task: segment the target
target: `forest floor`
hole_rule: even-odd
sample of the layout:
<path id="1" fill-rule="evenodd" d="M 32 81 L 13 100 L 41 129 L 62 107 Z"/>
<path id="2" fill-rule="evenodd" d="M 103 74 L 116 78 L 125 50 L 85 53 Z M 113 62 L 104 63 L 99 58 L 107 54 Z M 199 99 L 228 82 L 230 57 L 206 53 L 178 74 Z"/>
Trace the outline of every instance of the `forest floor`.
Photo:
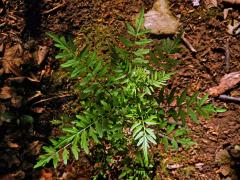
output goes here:
<path id="1" fill-rule="evenodd" d="M 115 36 L 126 33 L 124 22 L 132 21 L 143 5 L 146 11 L 152 7 L 153 0 L 75 0 L 69 1 L 43 0 L 39 1 L 23 0 L 16 1 L 4 0 L 0 4 L 0 131 L 0 179 L 89 179 L 93 165 L 83 158 L 76 162 L 72 162 L 65 166 L 61 165 L 57 170 L 46 168 L 34 170 L 33 168 L 42 145 L 48 143 L 48 138 L 53 132 L 54 128 L 50 125 L 50 121 L 61 116 L 60 112 L 65 111 L 66 107 L 75 98 L 68 94 L 70 87 L 62 86 L 68 84 L 59 81 L 56 77 L 59 69 L 59 63 L 54 57 L 56 51 L 51 40 L 46 36 L 47 32 L 78 37 L 81 29 L 90 31 L 100 24 L 109 28 L 108 32 Z M 191 1 L 185 0 L 177 1 L 171 0 L 171 11 L 178 18 L 181 25 L 179 32 L 184 31 L 188 40 L 197 51 L 195 54 L 182 44 L 181 49 L 175 56 L 180 63 L 176 68 L 178 73 L 171 82 L 172 87 L 184 88 L 188 86 L 190 94 L 196 91 L 205 92 L 211 87 L 217 85 L 222 77 L 226 74 L 240 70 L 240 39 L 238 35 L 233 36 L 227 33 L 227 25 L 234 19 L 240 21 L 239 7 L 228 6 L 220 2 L 218 6 L 208 9 L 203 3 L 198 7 L 193 7 Z M 226 108 L 226 112 L 217 114 L 208 120 L 202 119 L 200 124 L 189 124 L 192 131 L 190 135 L 197 144 L 186 151 L 182 149 L 178 152 L 163 153 L 161 161 L 156 166 L 155 179 L 230 179 L 240 179 L 240 154 L 235 152 L 234 147 L 240 144 L 240 105 L 232 102 L 224 102 L 216 98 L 211 100 L 218 106 Z M 232 96 L 240 96 L 239 86 L 227 92 Z M 233 7 L 225 20 L 223 9 Z M 226 51 L 229 52 L 229 68 L 225 61 Z M 47 56 L 43 59 L 40 58 L 48 51 Z M 168 165 L 175 165 L 170 170 Z M 161 150 L 161 146 L 155 150 Z"/>

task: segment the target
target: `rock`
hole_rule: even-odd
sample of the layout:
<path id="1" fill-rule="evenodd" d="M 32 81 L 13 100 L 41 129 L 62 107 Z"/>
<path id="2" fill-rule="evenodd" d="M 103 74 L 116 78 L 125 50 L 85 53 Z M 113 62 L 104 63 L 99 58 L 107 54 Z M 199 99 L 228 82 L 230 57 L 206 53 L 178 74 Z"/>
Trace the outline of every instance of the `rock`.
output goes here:
<path id="1" fill-rule="evenodd" d="M 172 14 L 169 9 L 168 0 L 157 0 L 154 4 L 152 9 L 145 14 L 145 19 L 144 26 L 145 28 L 150 30 L 152 34 L 175 34 L 177 31 L 179 24 L 179 23 L 176 19 Z"/>

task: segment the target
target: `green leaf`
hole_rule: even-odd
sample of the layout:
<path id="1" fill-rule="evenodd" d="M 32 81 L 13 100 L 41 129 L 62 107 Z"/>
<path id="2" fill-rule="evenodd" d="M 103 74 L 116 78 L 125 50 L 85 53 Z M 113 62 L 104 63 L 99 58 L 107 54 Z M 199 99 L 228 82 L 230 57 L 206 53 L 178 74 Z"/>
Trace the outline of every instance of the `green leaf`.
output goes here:
<path id="1" fill-rule="evenodd" d="M 187 95 L 187 89 L 185 89 L 177 100 L 177 104 L 178 106 L 182 104 L 186 99 Z"/>
<path id="2" fill-rule="evenodd" d="M 144 22 L 144 9 L 142 8 L 140 12 L 139 16 L 136 20 L 135 24 L 137 32 L 137 34 L 140 30 Z"/>
<path id="3" fill-rule="evenodd" d="M 171 104 L 173 102 L 175 93 L 177 88 L 176 87 L 172 88 L 172 89 L 170 93 L 167 98 L 168 105 L 169 104 Z"/>
<path id="4" fill-rule="evenodd" d="M 72 145 L 71 150 L 73 154 L 75 159 L 78 160 L 79 156 L 79 153 L 80 151 L 78 147 L 79 137 L 80 139 L 79 134 L 77 134 L 74 139 Z"/>
<path id="5" fill-rule="evenodd" d="M 79 58 L 82 59 L 86 57 L 89 53 L 88 49 L 88 45 L 87 47 L 86 45 L 80 53 Z M 94 53 L 93 54 L 92 58 L 96 57 Z"/>
<path id="6" fill-rule="evenodd" d="M 103 136 L 103 128 L 101 123 L 97 122 L 95 124 L 97 134 L 98 134 L 101 139 Z"/>
<path id="7" fill-rule="evenodd" d="M 128 32 L 128 34 L 135 36 L 136 36 L 136 34 L 135 30 L 128 21 L 127 23 L 126 21 L 126 25 Z"/>
<path id="8" fill-rule="evenodd" d="M 152 42 L 152 40 L 150 39 L 143 39 L 135 42 L 136 45 L 140 45 L 140 46 L 148 44 Z"/>
<path id="9" fill-rule="evenodd" d="M 78 160 L 79 156 L 79 148 L 75 145 L 71 147 L 71 149 L 75 159 Z"/>
<path id="10" fill-rule="evenodd" d="M 140 122 L 135 122 L 132 126 L 130 130 L 132 131 L 142 123 Z"/>
<path id="11" fill-rule="evenodd" d="M 134 44 L 129 40 L 121 36 L 120 35 L 119 40 L 127 47 L 132 47 Z"/>
<path id="12" fill-rule="evenodd" d="M 208 98 L 208 94 L 207 93 L 204 97 L 199 100 L 198 106 L 201 106 L 206 102 Z"/>
<path id="13" fill-rule="evenodd" d="M 76 128 L 70 127 L 66 127 L 62 129 L 64 132 L 67 132 L 71 134 L 75 134 L 79 132 L 78 131 Z"/>
<path id="14" fill-rule="evenodd" d="M 137 144 L 137 146 L 139 146 L 143 144 L 145 137 L 144 136 L 140 138 Z M 135 140 L 137 140 L 136 138 Z"/>
<path id="15" fill-rule="evenodd" d="M 133 137 L 135 137 L 139 132 L 140 131 L 142 130 L 143 126 L 142 125 L 138 125 L 133 131 Z"/>
<path id="16" fill-rule="evenodd" d="M 59 153 L 58 155 L 57 151 L 53 157 L 53 162 L 54 168 L 56 168 L 59 161 Z"/>
<path id="17" fill-rule="evenodd" d="M 178 148 L 178 144 L 174 138 L 171 140 L 171 144 L 174 150 L 178 150 L 179 146 Z"/>
<path id="18" fill-rule="evenodd" d="M 227 110 L 228 109 L 215 107 L 215 112 L 220 113 L 226 112 Z"/>
<path id="19" fill-rule="evenodd" d="M 66 68 L 76 65 L 76 60 L 74 59 L 70 59 L 72 60 L 69 60 L 62 64 L 61 65 L 62 68 Z"/>
<path id="20" fill-rule="evenodd" d="M 178 115 L 181 119 L 183 127 L 184 126 L 186 126 L 186 113 L 180 108 L 178 112 Z"/>
<path id="21" fill-rule="evenodd" d="M 81 146 L 84 150 L 87 155 L 89 153 L 88 142 L 88 135 L 86 131 L 83 131 L 81 134 Z"/>
<path id="22" fill-rule="evenodd" d="M 197 102 L 197 98 L 199 94 L 199 92 L 195 92 L 188 102 L 187 103 L 188 107 L 194 103 Z"/>
<path id="23" fill-rule="evenodd" d="M 191 146 L 196 144 L 197 143 L 193 141 L 189 138 L 182 138 L 178 140 L 179 143 L 183 145 L 183 146 L 187 148 Z"/>
<path id="24" fill-rule="evenodd" d="M 157 144 L 155 140 L 152 136 L 148 135 L 146 136 L 149 141 L 156 145 Z"/>
<path id="25" fill-rule="evenodd" d="M 28 115 L 22 115 L 21 119 L 24 123 L 28 123 L 32 124 L 34 122 L 34 118 L 32 116 Z"/>
<path id="26" fill-rule="evenodd" d="M 169 134 L 175 129 L 176 125 L 174 124 L 170 125 L 168 125 L 166 131 L 167 134 Z"/>
<path id="27" fill-rule="evenodd" d="M 174 137 L 182 136 L 186 134 L 188 132 L 184 129 L 177 129 L 175 133 L 174 132 Z"/>
<path id="28" fill-rule="evenodd" d="M 147 125 L 154 125 L 159 124 L 159 123 L 153 120 L 148 119 L 144 121 Z"/>
<path id="29" fill-rule="evenodd" d="M 93 138 L 94 142 L 98 144 L 99 142 L 100 144 L 100 142 L 96 134 L 96 131 L 91 127 L 90 126 L 89 132 L 89 136 L 91 136 Z"/>
<path id="30" fill-rule="evenodd" d="M 199 124 L 199 121 L 196 114 L 192 109 L 193 108 L 188 108 L 187 111 L 188 114 L 191 118 L 191 120 L 198 124 Z"/>
<path id="31" fill-rule="evenodd" d="M 67 164 L 67 162 L 69 158 L 69 153 L 67 149 L 65 147 L 62 154 L 63 161 L 66 166 Z"/>
<path id="32" fill-rule="evenodd" d="M 140 131 L 135 137 L 134 139 L 136 140 L 143 136 L 144 135 L 144 131 Z"/>
<path id="33" fill-rule="evenodd" d="M 165 135 L 162 139 L 162 141 L 164 145 L 164 150 L 167 151 L 168 151 L 168 143 L 169 145 L 167 137 Z"/>
<path id="34" fill-rule="evenodd" d="M 133 53 L 137 56 L 142 57 L 150 52 L 150 49 L 141 49 L 143 48 L 139 49 Z"/>
<path id="35" fill-rule="evenodd" d="M 138 31 L 138 36 L 140 36 L 150 33 L 150 30 L 146 29 L 140 29 L 139 33 Z"/>
<path id="36" fill-rule="evenodd" d="M 147 128 L 145 129 L 150 136 L 154 139 L 156 140 L 156 135 L 154 134 L 154 130 L 149 128 Z"/>
<path id="37" fill-rule="evenodd" d="M 136 64 L 147 64 L 150 62 L 147 60 L 142 59 L 144 58 L 135 58 L 132 62 Z"/>

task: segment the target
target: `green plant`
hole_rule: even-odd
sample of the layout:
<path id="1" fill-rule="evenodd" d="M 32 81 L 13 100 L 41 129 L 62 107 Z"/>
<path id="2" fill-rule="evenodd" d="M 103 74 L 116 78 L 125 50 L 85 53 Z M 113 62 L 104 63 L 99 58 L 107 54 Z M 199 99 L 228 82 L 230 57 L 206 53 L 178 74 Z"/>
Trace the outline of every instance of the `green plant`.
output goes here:
<path id="1" fill-rule="evenodd" d="M 130 39 L 121 36 L 120 41 L 124 44 L 126 48 L 121 48 L 115 45 L 110 45 L 111 57 L 108 59 L 102 59 L 100 55 L 95 51 L 89 51 L 87 46 L 80 53 L 76 53 L 77 48 L 72 41 L 68 41 L 63 37 L 59 37 L 51 33 L 47 34 L 55 41 L 55 46 L 59 48 L 60 52 L 56 57 L 65 61 L 61 66 L 69 71 L 71 78 L 78 80 L 74 88 L 81 93 L 79 98 L 82 111 L 77 114 L 75 119 L 62 127 L 63 135 L 50 140 L 52 145 L 42 147 L 45 154 L 41 154 L 35 167 L 44 166 L 52 160 L 55 168 L 60 160 L 66 165 L 71 153 L 77 161 L 81 148 L 86 154 L 93 155 L 94 145 L 104 144 L 107 142 L 111 148 L 115 150 L 112 154 L 113 157 L 116 153 L 127 152 L 130 148 L 134 153 L 139 147 L 142 151 L 143 163 L 138 170 L 123 170 L 120 176 L 124 177 L 127 174 L 140 177 L 148 177 L 147 172 L 140 169 L 144 167 L 149 167 L 149 152 L 150 146 L 162 142 L 166 150 L 171 146 L 176 150 L 180 144 L 187 147 L 194 143 L 190 138 L 186 138 L 187 130 L 185 126 L 185 121 L 188 116 L 195 122 L 198 123 L 197 114 L 207 117 L 210 112 L 214 112 L 215 108 L 211 104 L 205 105 L 207 97 L 199 98 L 197 92 L 191 97 L 187 96 L 186 90 L 179 95 L 176 94 L 176 87 L 169 92 L 165 86 L 173 74 L 162 71 L 158 71 L 149 64 L 148 56 L 152 49 L 146 47 L 153 41 L 150 39 L 146 38 L 147 30 L 141 28 L 144 20 L 144 14 L 141 10 L 140 17 L 136 20 L 135 29 L 130 23 L 126 23 Z M 167 40 L 169 46 L 165 46 L 162 50 L 169 52 L 172 47 Z M 173 124 L 168 121 L 171 118 L 175 119 Z M 182 126 L 178 126 L 178 122 L 182 122 Z"/>

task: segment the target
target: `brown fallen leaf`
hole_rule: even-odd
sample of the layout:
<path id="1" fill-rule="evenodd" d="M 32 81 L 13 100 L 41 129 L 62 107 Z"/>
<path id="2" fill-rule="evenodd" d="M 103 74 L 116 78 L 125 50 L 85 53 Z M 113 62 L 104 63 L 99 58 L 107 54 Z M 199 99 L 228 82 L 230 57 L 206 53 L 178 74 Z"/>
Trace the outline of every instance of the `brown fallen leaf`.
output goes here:
<path id="1" fill-rule="evenodd" d="M 15 149 L 17 149 L 21 147 L 16 143 L 8 142 L 7 145 L 8 143 L 8 147 Z"/>
<path id="2" fill-rule="evenodd" d="M 22 101 L 23 97 L 21 96 L 15 96 L 11 98 L 11 105 L 16 108 L 20 108 L 22 105 Z"/>
<path id="3" fill-rule="evenodd" d="M 223 0 L 223 2 L 225 2 L 233 4 L 240 4 L 240 0 Z"/>
<path id="4" fill-rule="evenodd" d="M 218 7 L 218 3 L 217 0 L 205 0 L 205 3 L 207 8 Z"/>
<path id="5" fill-rule="evenodd" d="M 6 86 L 4 88 L 3 86 L 0 90 L 0 99 L 9 99 L 17 95 L 16 94 L 16 93 L 14 89 L 10 87 Z"/>
<path id="6" fill-rule="evenodd" d="M 240 81 L 240 71 L 236 72 L 234 72 L 224 75 L 220 81 L 220 84 L 217 86 L 213 87 L 208 90 L 208 94 L 211 96 L 215 97 L 220 95 L 224 93 L 226 91 L 232 88 L 237 85 Z"/>
<path id="7" fill-rule="evenodd" d="M 54 178 L 52 177 L 53 175 L 51 171 L 46 169 L 42 169 L 40 175 L 40 180 L 51 180 Z"/>
<path id="8" fill-rule="evenodd" d="M 38 49 L 34 54 L 34 59 L 37 63 L 39 65 L 42 63 L 46 56 L 49 50 L 47 46 L 39 46 Z"/>
<path id="9" fill-rule="evenodd" d="M 21 74 L 19 70 L 20 65 L 23 64 L 22 60 L 23 50 L 20 44 L 17 44 L 11 47 L 6 49 L 3 57 L 2 64 L 3 68 L 5 73 L 12 73 L 18 76 Z"/>

